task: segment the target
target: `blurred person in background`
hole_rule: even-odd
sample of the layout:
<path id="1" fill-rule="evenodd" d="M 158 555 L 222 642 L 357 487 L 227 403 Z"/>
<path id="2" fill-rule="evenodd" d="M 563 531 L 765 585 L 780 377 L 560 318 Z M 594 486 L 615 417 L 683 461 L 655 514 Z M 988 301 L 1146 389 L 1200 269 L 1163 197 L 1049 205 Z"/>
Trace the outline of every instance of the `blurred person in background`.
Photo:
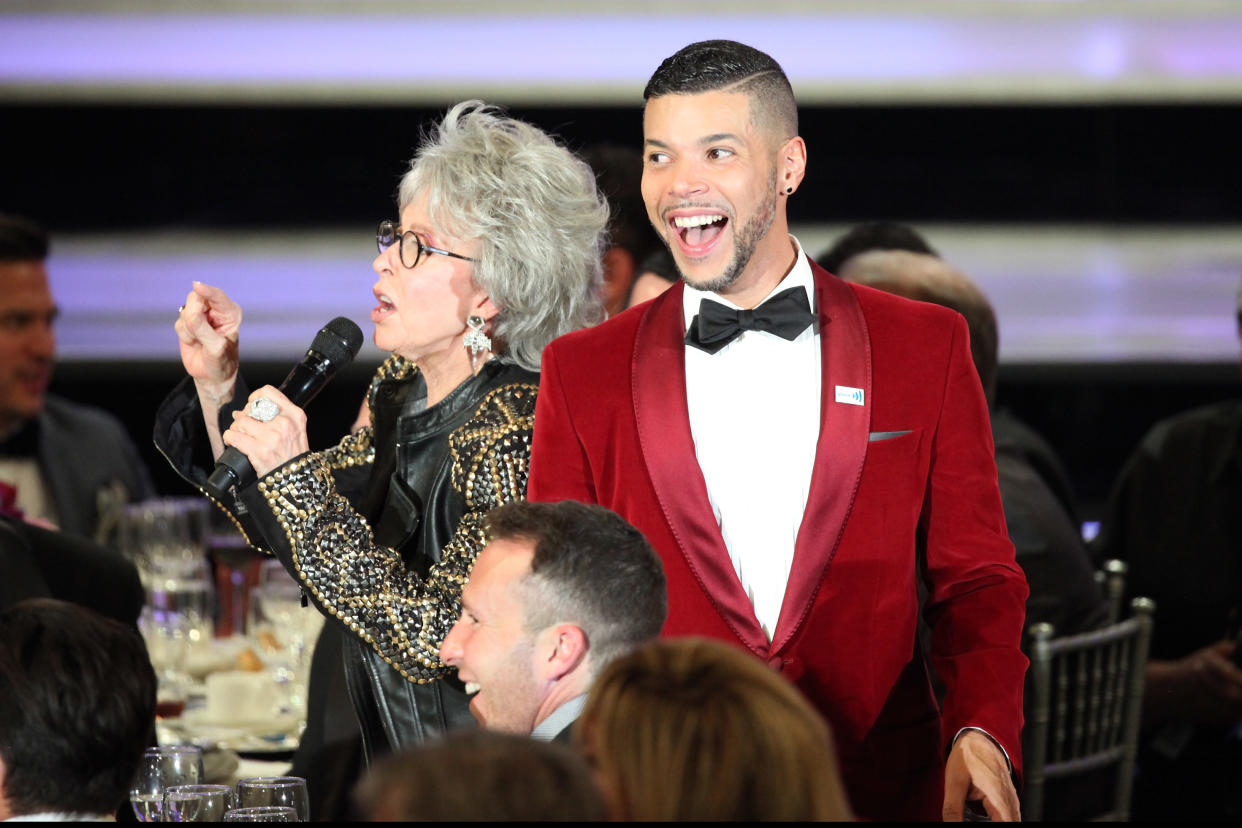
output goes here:
<path id="1" fill-rule="evenodd" d="M 1188 410 L 1155 424 L 1143 437 L 1117 478 L 1094 550 L 1097 560 L 1119 559 L 1127 562 L 1126 597 L 1147 596 L 1157 607 L 1145 680 L 1143 726 L 1131 812 L 1135 820 L 1242 819 L 1242 580 L 1242 399 L 1234 399 Z M 1235 309 L 1238 336 L 1242 339 L 1242 289 L 1238 291 Z"/>
<path id="2" fill-rule="evenodd" d="M 455 668 L 472 697 L 470 709 L 483 727 L 527 735 L 540 740 L 568 741 L 571 726 L 581 710 L 592 680 L 609 662 L 657 636 L 668 612 L 661 562 L 639 531 L 608 509 L 565 500 L 557 504 L 519 502 L 498 507 L 487 516 L 488 545 L 480 552 L 462 595 L 462 615 L 441 644 L 441 660 Z"/>
<path id="3" fill-rule="evenodd" d="M 763 663 L 722 642 L 697 638 L 661 639 L 611 663 L 595 682 L 574 733 L 574 741 L 593 767 L 614 821 L 815 821 L 852 819 L 829 728 L 796 688 Z"/>
<path id="4" fill-rule="evenodd" d="M 589 167 L 541 131 L 474 100 L 455 105 L 422 143 L 399 188 L 399 220 L 381 222 L 376 235 L 374 342 L 390 355 L 379 368 L 369 394 L 370 421 L 326 451 L 309 451 L 305 413 L 273 386 L 250 391 L 238 371 L 242 309 L 218 288 L 195 283 L 175 324 L 188 376 L 160 407 L 155 442 L 186 479 L 202 486 L 211 468 L 194 464 L 196 448 L 209 443 L 214 457 L 231 445 L 247 457 L 259 479 L 238 492 L 244 511 L 232 504 L 252 544 L 277 554 L 328 620 L 320 639 L 344 645 L 345 676 L 366 751 L 371 757 L 410 746 L 453 727 L 474 727 L 463 688 L 439 657 L 440 642 L 461 614 L 460 592 L 485 541 L 484 516 L 495 506 L 524 498 L 540 355 L 548 340 L 600 319 L 601 240 L 609 213 Z M 317 650 L 309 694 L 316 699 L 316 668 L 339 671 L 342 659 L 321 658 Z M 311 721 L 307 733 L 329 725 Z"/>
<path id="5" fill-rule="evenodd" d="M 921 233 L 909 225 L 888 221 L 864 222 L 852 227 L 836 239 L 827 250 L 816 256 L 816 262 L 830 273 L 840 276 L 846 262 L 856 255 L 872 251 L 904 251 L 938 257 L 939 255 Z"/>
<path id="6" fill-rule="evenodd" d="M 113 416 L 97 408 L 78 404 L 47 392 L 55 362 L 56 341 L 54 327 L 59 310 L 51 292 L 45 263 L 50 245 L 45 229 L 22 217 L 0 214 L 0 481 L 11 487 L 0 491 L 0 508 L 82 537 L 110 543 L 125 503 L 154 496 L 149 474 L 124 426 Z"/>
<path id="7" fill-rule="evenodd" d="M 0 820 L 45 821 L 111 821 L 128 800 L 131 783 L 143 750 L 154 741 L 156 677 L 138 631 L 77 605 L 51 599 L 31 599 L 0 610 Z"/>
<path id="8" fill-rule="evenodd" d="M 640 187 L 642 168 L 642 157 L 639 151 L 631 147 L 612 144 L 599 144 L 587 148 L 583 155 L 594 171 L 601 191 L 608 200 L 610 211 L 607 248 L 602 255 L 604 302 L 607 316 L 614 316 L 629 306 L 628 301 L 637 279 L 642 275 L 640 268 L 645 259 L 663 246 L 647 219 Z"/>
<path id="9" fill-rule="evenodd" d="M 606 805 L 585 761 L 568 746 L 537 741 L 518 735 L 493 730 L 453 732 L 434 742 L 380 761 L 354 791 L 355 813 L 368 821 L 460 822 L 471 821 L 597 822 L 607 819 Z"/>

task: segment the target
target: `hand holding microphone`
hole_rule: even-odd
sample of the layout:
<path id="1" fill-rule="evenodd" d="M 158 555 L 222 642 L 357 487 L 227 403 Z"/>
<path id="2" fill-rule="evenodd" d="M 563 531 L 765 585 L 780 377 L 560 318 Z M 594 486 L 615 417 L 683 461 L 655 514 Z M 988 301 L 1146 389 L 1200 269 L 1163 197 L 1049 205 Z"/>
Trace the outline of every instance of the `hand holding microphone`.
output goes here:
<path id="1" fill-rule="evenodd" d="M 336 373 L 351 362 L 361 347 L 363 336 L 357 325 L 345 317 L 337 317 L 321 329 L 301 361 L 294 367 L 278 389 L 266 385 L 252 393 L 245 409 L 234 413 L 234 423 L 222 436 L 227 447 L 205 485 L 214 496 L 222 497 L 233 487 L 241 488 L 309 449 L 306 434 L 306 419 L 302 407 L 309 403 Z"/>

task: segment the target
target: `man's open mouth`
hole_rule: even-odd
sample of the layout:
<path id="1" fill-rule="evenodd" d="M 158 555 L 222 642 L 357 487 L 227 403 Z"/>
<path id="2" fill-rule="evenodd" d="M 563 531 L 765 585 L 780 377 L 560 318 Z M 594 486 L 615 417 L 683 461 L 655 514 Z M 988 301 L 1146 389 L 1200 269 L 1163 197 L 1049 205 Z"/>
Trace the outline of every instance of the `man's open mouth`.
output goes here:
<path id="1" fill-rule="evenodd" d="M 710 247 L 720 236 L 728 221 L 726 216 L 719 214 L 675 215 L 670 222 L 685 249 L 689 252 L 693 252 Z"/>

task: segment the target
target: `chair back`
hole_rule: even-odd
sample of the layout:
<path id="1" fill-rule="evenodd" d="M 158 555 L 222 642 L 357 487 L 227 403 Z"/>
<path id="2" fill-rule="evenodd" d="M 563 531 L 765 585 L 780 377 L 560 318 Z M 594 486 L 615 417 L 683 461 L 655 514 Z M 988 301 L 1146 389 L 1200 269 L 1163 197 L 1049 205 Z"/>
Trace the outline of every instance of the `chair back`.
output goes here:
<path id="1" fill-rule="evenodd" d="M 1024 743 L 1025 787 L 1023 795 L 1023 819 L 1030 821 L 1042 820 L 1045 812 L 1045 783 L 1050 780 L 1093 774 L 1111 766 L 1115 767 L 1116 779 L 1111 805 L 1104 813 L 1083 817 L 1104 820 L 1128 820 L 1138 737 L 1144 680 L 1155 607 L 1150 599 L 1138 597 L 1131 602 L 1132 617 L 1094 631 L 1055 639 L 1052 626 L 1043 622 L 1030 627 L 1031 688 L 1032 696 Z"/>
<path id="2" fill-rule="evenodd" d="M 1102 567 L 1095 572 L 1095 580 L 1100 587 L 1105 598 L 1108 612 L 1105 624 L 1115 624 L 1120 620 L 1121 616 L 1123 597 L 1125 592 L 1127 565 L 1124 561 L 1117 559 L 1109 559 L 1103 563 Z"/>

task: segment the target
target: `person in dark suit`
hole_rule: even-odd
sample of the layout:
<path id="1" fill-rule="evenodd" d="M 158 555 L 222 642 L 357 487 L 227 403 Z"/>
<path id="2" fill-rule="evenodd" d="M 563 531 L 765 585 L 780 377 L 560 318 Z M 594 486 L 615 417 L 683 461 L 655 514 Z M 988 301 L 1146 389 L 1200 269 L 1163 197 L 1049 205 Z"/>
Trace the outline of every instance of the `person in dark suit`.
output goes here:
<path id="1" fill-rule="evenodd" d="M 591 682 L 608 663 L 658 635 L 667 613 L 665 583 L 660 561 L 640 532 L 606 508 L 567 501 L 555 504 L 518 502 L 492 509 L 487 518 L 487 545 L 482 549 L 462 593 L 462 614 L 440 646 L 441 661 L 456 668 L 471 697 L 470 710 L 483 727 L 526 735 L 542 741 L 568 741 L 570 728 L 584 705 Z"/>
<path id="2" fill-rule="evenodd" d="M 132 626 L 136 624 L 144 602 L 144 594 L 138 572 L 134 564 L 117 552 L 77 536 L 28 523 L 0 512 L 0 605 L 0 610 L 29 598 L 53 598 L 82 605 L 107 617 Z"/>
<path id="3" fill-rule="evenodd" d="M 962 817 L 967 801 L 980 800 L 995 820 L 1019 818 L 1012 771 L 1018 772 L 1025 658 L 1019 649 L 1027 585 L 1006 532 L 988 428 L 987 404 L 970 357 L 965 321 L 949 310 L 842 282 L 812 263 L 789 232 L 785 204 L 802 182 L 807 158 L 789 80 L 771 57 L 739 43 L 710 41 L 690 45 L 662 63 L 645 89 L 643 191 L 649 218 L 670 248 L 684 282 L 601 325 L 555 339 L 544 351 L 528 495 L 533 500 L 577 499 L 610 507 L 639 528 L 661 555 L 669 587 L 668 635 L 698 634 L 726 640 L 753 653 L 792 680 L 828 719 L 837 738 L 849 798 L 863 819 Z M 937 705 L 917 641 L 918 580 L 927 578 L 932 664 L 947 686 L 943 710 Z"/>
<path id="4" fill-rule="evenodd" d="M 124 426 L 112 414 L 47 393 L 56 355 L 53 324 L 59 312 L 49 287 L 45 263 L 49 247 L 46 231 L 26 219 L 0 214 L 0 479 L 16 488 L 16 505 L 31 519 L 46 521 L 72 534 L 105 542 L 110 541 L 125 503 L 154 496 L 149 474 Z"/>

